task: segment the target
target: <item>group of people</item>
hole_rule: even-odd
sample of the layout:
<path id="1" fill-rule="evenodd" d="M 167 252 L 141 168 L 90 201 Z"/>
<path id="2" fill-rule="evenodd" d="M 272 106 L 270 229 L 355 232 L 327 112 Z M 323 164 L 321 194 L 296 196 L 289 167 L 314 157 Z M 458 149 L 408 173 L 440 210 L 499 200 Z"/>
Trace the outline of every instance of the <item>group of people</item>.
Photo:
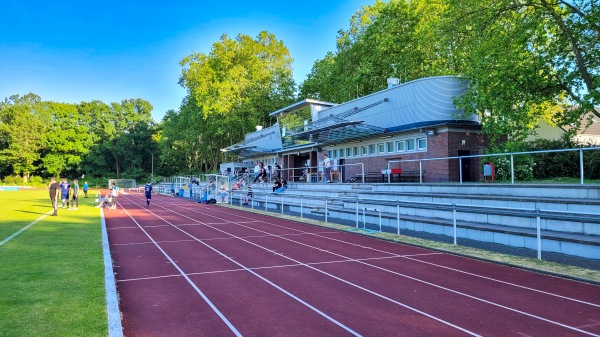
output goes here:
<path id="1" fill-rule="evenodd" d="M 118 193 L 118 188 L 114 182 L 113 182 L 106 196 L 100 199 L 100 203 L 95 207 L 99 208 L 103 208 L 108 206 L 109 209 L 116 209 Z"/>
<path id="2" fill-rule="evenodd" d="M 59 193 L 62 201 L 62 208 L 67 208 L 70 210 L 77 210 L 79 205 L 78 201 L 79 197 L 79 184 L 77 179 L 74 179 L 70 184 L 66 178 L 65 178 L 59 183 L 55 177 L 52 177 L 49 185 L 49 194 L 53 208 L 53 214 L 50 216 L 57 216 Z M 83 191 L 86 198 L 87 196 L 89 186 L 87 180 L 83 186 Z"/>

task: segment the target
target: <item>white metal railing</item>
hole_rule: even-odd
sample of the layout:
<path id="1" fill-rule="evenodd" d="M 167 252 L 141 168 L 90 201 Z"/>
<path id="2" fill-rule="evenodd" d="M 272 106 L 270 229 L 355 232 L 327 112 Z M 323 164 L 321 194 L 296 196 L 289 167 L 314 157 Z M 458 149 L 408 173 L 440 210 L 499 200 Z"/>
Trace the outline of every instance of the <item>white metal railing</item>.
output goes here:
<path id="1" fill-rule="evenodd" d="M 323 182 L 324 172 L 322 165 L 317 166 L 309 166 L 293 168 L 287 168 L 281 169 L 282 172 L 281 176 L 283 177 L 287 176 L 290 182 L 304 181 L 310 183 L 319 182 Z M 364 163 L 353 163 L 351 164 L 338 164 L 334 167 L 332 167 L 330 180 L 334 181 L 337 175 L 337 181 L 342 183 L 346 181 L 355 182 L 350 178 L 348 178 L 346 171 L 351 168 L 358 169 L 359 174 L 355 174 L 360 178 L 360 182 L 364 182 L 365 172 Z"/>
<path id="2" fill-rule="evenodd" d="M 455 159 L 458 160 L 459 174 L 459 180 L 461 184 L 463 183 L 462 178 L 462 159 L 471 158 L 493 157 L 500 156 L 510 156 L 510 170 L 511 184 L 514 184 L 515 179 L 514 168 L 514 156 L 519 155 L 525 155 L 546 153 L 569 152 L 579 151 L 580 180 L 580 184 L 584 185 L 584 176 L 583 151 L 600 150 L 600 147 L 588 147 L 586 148 L 567 149 L 547 150 L 519 152 L 502 153 L 488 154 L 474 155 L 447 157 L 428 158 L 420 159 L 394 160 L 388 161 L 387 169 L 388 183 L 391 183 L 391 164 L 396 163 L 419 162 L 419 183 L 423 183 L 423 173 L 422 164 L 427 161 L 446 160 L 451 160 Z"/>
<path id="3" fill-rule="evenodd" d="M 496 215 L 508 215 L 518 217 L 536 219 L 536 224 L 537 258 L 542 260 L 542 238 L 541 219 L 550 219 L 567 221 L 583 222 L 600 226 L 600 213 L 586 212 L 560 211 L 536 208 L 520 208 L 462 204 L 437 202 L 407 201 L 383 199 L 360 199 L 345 197 L 333 197 L 297 194 L 286 192 L 279 193 L 261 192 L 253 191 L 253 198 L 249 200 L 249 206 L 253 209 L 259 207 L 267 212 L 270 208 L 279 209 L 282 215 L 286 206 L 290 214 L 293 207 L 299 208 L 299 217 L 304 218 L 304 210 L 307 206 L 307 200 L 311 207 L 324 207 L 323 217 L 325 222 L 329 222 L 329 201 L 339 201 L 355 205 L 355 230 L 368 230 L 367 224 L 376 226 L 382 232 L 382 216 L 391 219 L 392 212 L 388 211 L 390 207 L 396 207 L 396 226 L 395 230 L 396 234 L 400 235 L 400 207 L 433 209 L 452 212 L 453 244 L 458 245 L 457 234 L 457 213 Z M 231 191 L 229 204 L 234 205 L 234 199 L 239 198 L 239 206 L 243 208 L 242 203 L 247 191 Z M 378 215 L 379 224 L 373 224 L 366 221 L 368 211 Z M 387 205 L 388 213 L 383 210 Z M 344 207 L 344 211 L 349 211 L 349 208 Z M 516 232 L 515 235 L 524 235 Z"/>

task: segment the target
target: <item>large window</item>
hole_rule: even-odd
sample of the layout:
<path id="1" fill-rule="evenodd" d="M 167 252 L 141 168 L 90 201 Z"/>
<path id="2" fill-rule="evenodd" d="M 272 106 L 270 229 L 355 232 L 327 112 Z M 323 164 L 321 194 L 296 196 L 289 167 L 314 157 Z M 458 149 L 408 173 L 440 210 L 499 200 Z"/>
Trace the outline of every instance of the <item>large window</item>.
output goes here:
<path id="1" fill-rule="evenodd" d="M 359 150 L 359 148 L 357 147 L 353 147 L 353 156 L 358 156 L 360 155 Z"/>
<path id="2" fill-rule="evenodd" d="M 375 144 L 371 144 L 368 146 L 369 150 L 369 154 L 376 154 Z"/>
<path id="3" fill-rule="evenodd" d="M 377 143 L 378 153 L 380 154 L 385 153 L 385 147 L 384 143 L 379 143 L 378 145 Z"/>
<path id="4" fill-rule="evenodd" d="M 418 139 L 417 140 L 417 146 L 418 150 L 426 150 L 427 148 L 427 138 L 420 138 Z"/>
<path id="5" fill-rule="evenodd" d="M 406 147 L 406 151 L 415 151 L 415 139 L 406 139 L 405 141 Z"/>
<path id="6" fill-rule="evenodd" d="M 361 154 L 364 156 L 368 155 L 368 147 L 366 146 L 361 146 Z"/>
<path id="7" fill-rule="evenodd" d="M 401 140 L 396 142 L 396 151 L 399 152 L 404 152 L 405 150 L 405 141 L 403 140 Z"/>
<path id="8" fill-rule="evenodd" d="M 386 145 L 386 151 L 389 153 L 394 152 L 394 142 L 387 142 Z"/>
<path id="9" fill-rule="evenodd" d="M 346 148 L 346 157 L 350 157 L 352 156 L 352 152 L 351 148 Z"/>

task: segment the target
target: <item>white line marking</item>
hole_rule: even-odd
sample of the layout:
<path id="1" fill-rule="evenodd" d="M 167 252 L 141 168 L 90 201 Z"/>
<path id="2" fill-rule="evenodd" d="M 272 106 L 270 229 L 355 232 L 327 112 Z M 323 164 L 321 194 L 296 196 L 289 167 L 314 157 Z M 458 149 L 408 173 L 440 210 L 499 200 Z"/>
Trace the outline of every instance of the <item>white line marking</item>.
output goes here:
<path id="1" fill-rule="evenodd" d="M 539 316 L 513 308 L 490 301 L 471 295 L 445 287 L 423 280 L 390 270 L 363 262 L 356 259 L 356 262 L 384 271 L 403 277 L 425 284 L 463 296 L 485 303 L 537 319 L 572 330 L 574 330 L 584 334 L 600 337 L 599 335 L 589 332 L 558 322 Z M 293 240 L 282 236 L 280 236 L 282 239 L 325 252 L 344 258 L 349 258 L 340 254 L 333 253 L 324 249 L 299 242 Z M 215 215 L 208 214 L 194 210 L 194 212 L 217 218 Z M 260 232 L 268 233 L 258 229 L 245 226 L 244 227 Z M 188 218 L 187 216 L 172 210 L 169 211 Z M 294 259 L 281 255 L 283 257 L 295 261 Z M 318 270 L 320 270 L 313 267 L 309 267 Z M 267 248 L 263 248 L 270 252 Z M 322 272 L 327 274 L 325 271 L 320 271 Z M 214 228 L 217 230 L 222 231 L 216 228 Z M 338 277 L 332 276 L 332 277 L 336 278 Z M 373 249 L 379 251 L 381 250 Z"/>
<path id="2" fill-rule="evenodd" d="M 437 317 L 415 308 L 378 293 L 346 280 L 299 261 L 276 252 L 277 251 L 272 250 L 226 232 L 218 228 L 206 225 L 209 227 L 221 232 L 231 235 L 236 238 L 274 254 L 295 262 L 301 265 L 330 277 L 344 283 L 369 293 L 373 295 L 398 305 L 407 309 L 454 328 L 473 336 L 479 336 L 478 334 L 456 325 Z M 272 285 L 281 291 L 287 294 L 315 311 L 339 326 L 344 328 L 351 333 L 358 334 L 352 330 L 349 330 L 346 326 L 330 317 L 316 308 L 305 302 L 301 299 L 283 289 L 272 282 L 236 261 L 227 257 L 232 262 L 240 266 L 257 277 Z M 178 212 L 168 209 L 171 212 L 189 219 L 196 221 L 196 220 Z M 197 241 L 205 245 L 209 248 L 222 255 L 224 254 L 203 242 L 199 240 Z M 195 237 L 180 228 L 174 227 L 192 237 Z M 156 214 L 149 211 L 157 217 L 168 223 L 170 223 Z"/>
<path id="3" fill-rule="evenodd" d="M 108 236 L 107 231 L 103 209 L 100 209 L 102 236 L 103 258 L 105 273 L 105 287 L 107 315 L 108 323 L 109 337 L 123 337 L 123 330 L 121 321 L 115 280 L 114 273 L 108 240 Z"/>
<path id="4" fill-rule="evenodd" d="M 48 212 L 29 224 L 24 227 L 18 231 L 14 233 L 13 234 L 2 241 L 0 242 L 0 246 L 2 246 L 18 235 L 32 226 L 43 219 L 47 216 L 53 212 L 54 211 L 50 211 Z"/>
<path id="5" fill-rule="evenodd" d="M 361 336 L 360 334 L 336 320 L 300 298 L 296 296 L 264 277 L 238 262 L 234 260 L 218 250 L 210 246 L 204 242 L 198 239 L 197 241 L 212 250 L 231 261 L 233 263 L 239 266 L 246 271 L 252 274 L 280 291 L 290 297 L 309 308 L 326 319 L 355 336 Z M 188 277 L 157 244 L 157 248 L 175 265 L 180 272 L 195 288 L 199 292 L 205 297 L 204 294 L 191 282 Z M 171 224 L 170 222 L 149 210 L 147 211 L 167 223 Z M 196 238 L 189 233 L 185 232 L 184 230 L 173 225 L 173 227 L 193 238 Z M 194 220 L 186 216 L 176 212 L 170 211 L 181 216 Z M 135 219 L 125 210 L 125 211 L 132 219 L 135 223 Z M 206 302 L 210 299 L 205 298 Z M 215 306 L 214 310 L 218 310 Z M 215 227 L 209 226 L 210 227 L 216 229 Z M 212 302 L 208 302 L 212 305 Z M 223 319 L 227 319 L 224 316 Z M 150 239 L 154 241 L 151 237 Z"/>
<path id="6" fill-rule="evenodd" d="M 189 278 L 178 265 L 158 244 L 143 228 L 124 207 L 123 209 L 124 211 L 148 237 L 155 245 L 161 252 L 173 265 L 180 273 L 192 287 L 204 300 L 221 319 L 230 329 L 236 336 L 243 336 L 229 321 L 210 300 Z"/>
<path id="7" fill-rule="evenodd" d="M 449 267 L 434 263 L 411 258 L 408 255 L 403 257 L 417 262 L 426 264 L 468 275 L 516 287 L 527 290 L 544 294 L 555 297 L 596 307 L 600 307 L 600 304 L 588 302 L 573 298 L 525 286 L 509 282 L 496 279 L 482 275 L 469 272 Z M 295 231 L 312 235 L 348 245 L 367 249 L 383 253 L 394 254 L 387 251 L 349 242 L 342 240 L 320 235 L 316 233 L 306 232 L 261 220 L 260 222 L 276 227 L 289 229 Z M 219 210 L 220 212 L 228 214 L 230 213 L 223 212 Z M 340 234 L 344 232 L 336 232 Z"/>

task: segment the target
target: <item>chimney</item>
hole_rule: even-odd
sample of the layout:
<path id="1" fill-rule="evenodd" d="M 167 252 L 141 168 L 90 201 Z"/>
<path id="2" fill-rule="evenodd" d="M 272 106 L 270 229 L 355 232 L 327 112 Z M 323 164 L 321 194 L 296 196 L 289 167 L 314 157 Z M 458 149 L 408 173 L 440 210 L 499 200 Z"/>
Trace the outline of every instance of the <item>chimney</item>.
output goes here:
<path id="1" fill-rule="evenodd" d="M 388 89 L 391 88 L 392 88 L 399 85 L 400 81 L 398 78 L 389 78 L 387 79 Z"/>
<path id="2" fill-rule="evenodd" d="M 256 131 L 261 131 L 263 128 L 263 126 L 259 125 L 256 126 Z"/>

